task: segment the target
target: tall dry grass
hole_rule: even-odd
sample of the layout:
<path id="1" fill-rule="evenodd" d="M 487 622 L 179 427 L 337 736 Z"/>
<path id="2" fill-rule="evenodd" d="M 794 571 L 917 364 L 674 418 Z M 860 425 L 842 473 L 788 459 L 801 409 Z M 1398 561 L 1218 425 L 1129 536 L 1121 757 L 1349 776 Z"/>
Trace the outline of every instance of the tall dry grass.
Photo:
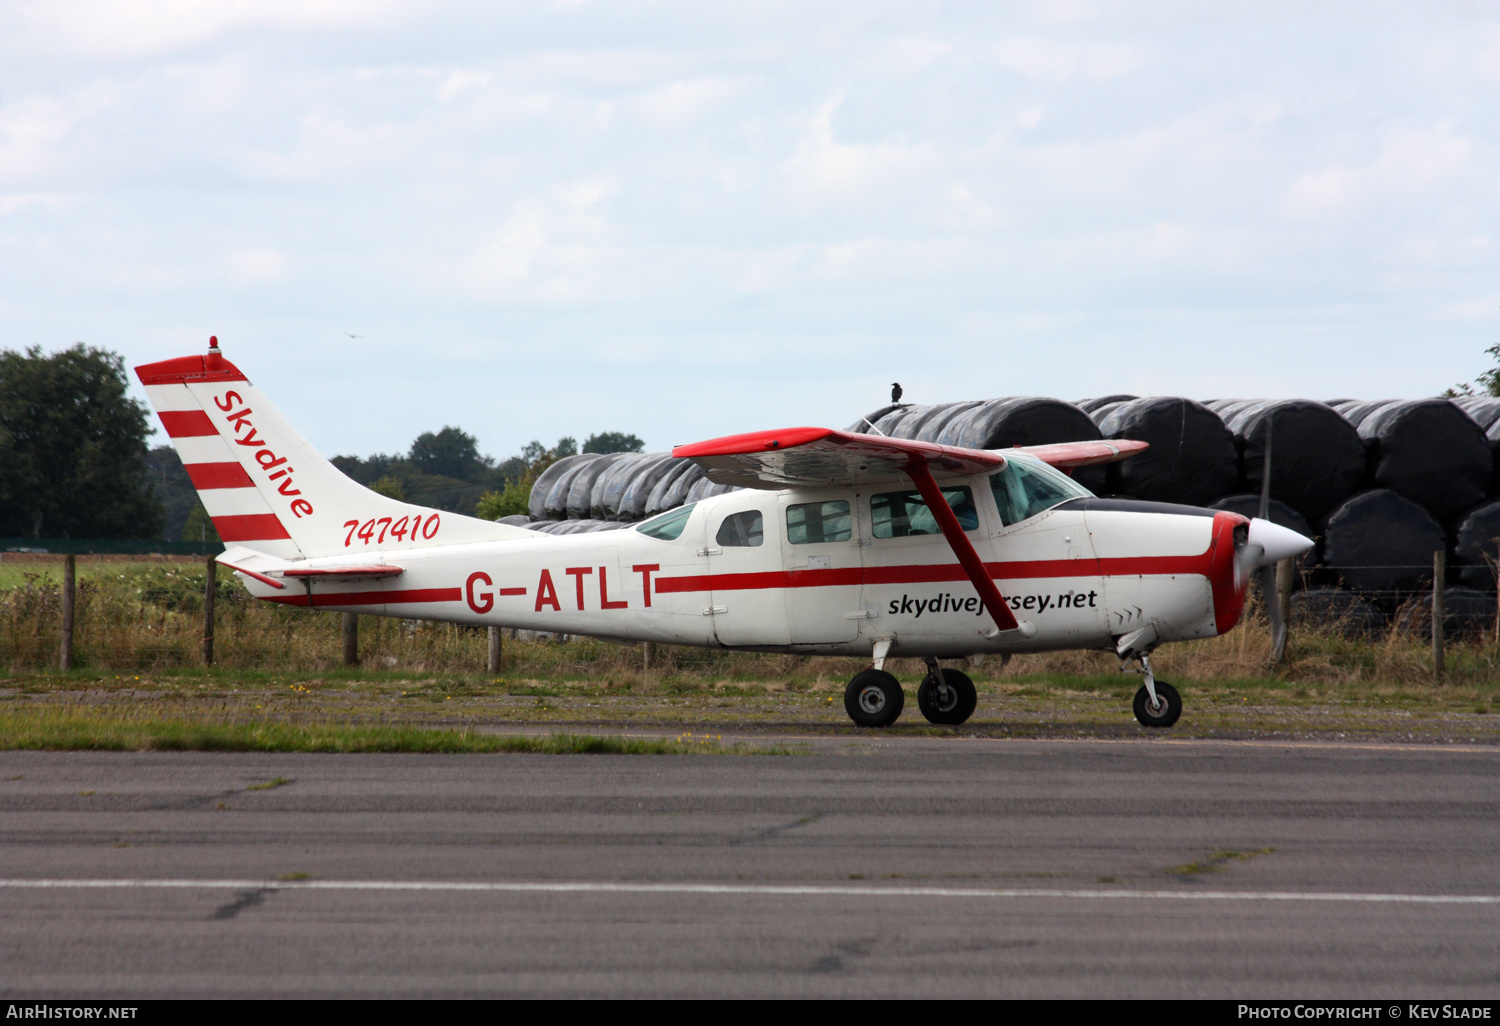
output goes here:
<path id="1" fill-rule="evenodd" d="M 1411 619 L 1417 634 L 1395 629 L 1373 639 L 1350 638 L 1334 627 L 1293 631 L 1284 662 L 1272 665 L 1270 633 L 1258 604 L 1252 600 L 1243 625 L 1226 635 L 1205 641 L 1163 646 L 1153 657 L 1154 670 L 1165 680 L 1220 681 L 1274 678 L 1312 683 L 1416 685 L 1432 681 L 1430 646 L 1421 617 Z M 77 590 L 74 649 L 76 663 L 83 669 L 139 672 L 200 666 L 204 573 L 201 565 L 124 565 L 115 572 L 81 581 Z M 236 583 L 221 577 L 216 595 L 215 661 L 222 668 L 316 674 L 336 670 L 341 665 L 341 615 L 252 601 Z M 479 675 L 484 670 L 487 640 L 483 629 L 441 623 L 365 616 L 360 620 L 360 656 L 364 668 L 406 673 Z M 801 657 L 662 646 L 650 677 L 785 682 L 818 688 L 839 688 L 868 660 Z M 61 594 L 58 586 L 42 574 L 26 574 L 20 585 L 0 590 L 0 667 L 15 674 L 55 667 L 60 645 Z M 568 639 L 507 638 L 503 671 L 507 676 L 635 682 L 642 679 L 642 649 L 583 638 Z M 1116 673 L 1120 663 L 1111 653 L 1075 651 L 1016 656 L 1003 671 L 1006 677 L 1035 674 L 1089 677 Z M 1500 649 L 1490 636 L 1448 641 L 1448 680 L 1479 685 L 1500 679 Z M 899 660 L 895 669 L 904 680 L 922 673 L 916 660 Z M 991 658 L 975 676 L 1000 676 L 1000 662 Z"/>

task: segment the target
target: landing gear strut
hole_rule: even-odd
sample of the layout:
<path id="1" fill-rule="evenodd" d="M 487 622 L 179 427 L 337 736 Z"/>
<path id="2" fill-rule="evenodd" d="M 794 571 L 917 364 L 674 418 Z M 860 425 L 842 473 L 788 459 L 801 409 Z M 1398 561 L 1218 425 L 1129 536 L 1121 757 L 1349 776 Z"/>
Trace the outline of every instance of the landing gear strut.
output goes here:
<path id="1" fill-rule="evenodd" d="M 1142 654 L 1139 658 L 1145 683 L 1136 693 L 1133 703 L 1133 710 L 1137 719 L 1143 726 L 1158 728 L 1170 727 L 1176 723 L 1182 713 L 1182 699 L 1173 685 L 1155 679 L 1149 663 L 1149 656 Z"/>
<path id="2" fill-rule="evenodd" d="M 964 723 L 973 713 L 977 705 L 977 693 L 971 678 L 957 669 L 942 669 L 934 658 L 926 659 L 929 672 L 918 687 L 918 707 L 929 722 L 938 725 L 956 725 Z"/>

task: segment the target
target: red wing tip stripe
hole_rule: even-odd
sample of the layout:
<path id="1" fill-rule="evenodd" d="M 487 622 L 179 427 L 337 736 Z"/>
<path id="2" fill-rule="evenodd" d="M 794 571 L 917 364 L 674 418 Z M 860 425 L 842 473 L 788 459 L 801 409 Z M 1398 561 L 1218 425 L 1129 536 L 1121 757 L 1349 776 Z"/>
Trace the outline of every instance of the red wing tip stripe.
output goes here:
<path id="1" fill-rule="evenodd" d="M 292 605 L 320 607 L 414 604 L 463 601 L 461 588 L 438 588 L 440 589 L 385 590 L 320 594 L 315 594 L 310 604 L 306 594 L 269 597 L 269 601 Z"/>
<path id="2" fill-rule="evenodd" d="M 159 411 L 158 415 L 169 437 L 174 438 L 210 436 L 217 435 L 217 430 L 205 412 L 201 410 L 189 410 L 185 411 Z"/>
<path id="3" fill-rule="evenodd" d="M 218 354 L 211 354 L 177 358 L 139 366 L 134 369 L 142 385 L 186 384 L 191 381 L 214 382 L 241 381 L 248 380 L 238 368 Z"/>
<path id="4" fill-rule="evenodd" d="M 240 464 L 236 462 L 188 464 L 184 467 L 197 490 L 205 490 L 254 487 L 254 482 Z"/>
<path id="5" fill-rule="evenodd" d="M 276 514 L 249 514 L 251 515 L 221 516 L 211 518 L 223 543 L 290 539 L 289 535 Z"/>

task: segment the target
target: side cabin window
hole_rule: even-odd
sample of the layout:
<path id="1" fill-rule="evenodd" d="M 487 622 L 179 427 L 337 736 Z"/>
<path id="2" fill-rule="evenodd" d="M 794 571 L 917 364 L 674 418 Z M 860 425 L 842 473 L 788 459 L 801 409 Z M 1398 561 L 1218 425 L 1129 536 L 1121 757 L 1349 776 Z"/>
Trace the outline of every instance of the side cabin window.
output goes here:
<path id="1" fill-rule="evenodd" d="M 666 512 L 639 525 L 636 529 L 640 533 L 659 540 L 674 541 L 681 536 L 696 504 L 694 503 Z"/>
<path id="2" fill-rule="evenodd" d="M 723 547 L 757 547 L 763 544 L 764 527 L 762 513 L 758 511 L 746 511 L 731 515 L 722 522 L 716 537 L 716 543 Z"/>
<path id="3" fill-rule="evenodd" d="M 941 527 L 918 490 L 874 494 L 871 498 L 871 520 L 873 537 L 882 539 L 941 534 Z M 980 522 L 970 488 L 965 487 L 943 488 L 943 497 L 954 512 L 962 528 L 966 531 L 976 530 Z"/>
<path id="4" fill-rule="evenodd" d="M 852 522 L 849 502 L 845 500 L 832 500 L 821 502 L 794 504 L 787 507 L 786 518 L 789 544 L 810 544 L 848 541 L 852 536 Z"/>
<path id="5" fill-rule="evenodd" d="M 1089 491 L 1061 472 L 1037 460 L 1019 458 L 1007 455 L 1007 466 L 1000 472 L 989 477 L 993 494 L 1003 525 L 1008 526 L 1025 520 L 1070 499 L 1091 496 Z"/>

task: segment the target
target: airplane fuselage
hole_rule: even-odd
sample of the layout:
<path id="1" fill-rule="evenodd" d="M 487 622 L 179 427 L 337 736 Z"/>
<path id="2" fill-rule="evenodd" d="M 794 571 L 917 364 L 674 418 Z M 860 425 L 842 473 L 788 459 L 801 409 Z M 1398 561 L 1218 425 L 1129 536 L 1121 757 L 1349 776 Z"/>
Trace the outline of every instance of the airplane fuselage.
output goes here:
<path id="1" fill-rule="evenodd" d="M 857 489 L 743 490 L 721 495 L 623 530 L 385 551 L 374 532 L 366 542 L 351 531 L 345 555 L 307 560 L 308 567 L 391 562 L 403 568 L 399 578 L 377 581 L 291 583 L 280 590 L 246 579 L 256 597 L 317 608 L 627 640 L 811 654 L 868 655 L 879 641 L 888 641 L 890 655 L 947 657 L 1077 648 L 1114 649 L 1120 636 L 1150 627 L 1157 642 L 1212 637 L 1237 623 L 1244 597 L 1233 557 L 1234 515 L 1080 496 L 1007 524 L 990 477 L 942 479 L 962 513 L 966 532 L 1023 630 L 999 634 L 944 538 L 922 518 L 920 504 L 899 481 Z"/>

